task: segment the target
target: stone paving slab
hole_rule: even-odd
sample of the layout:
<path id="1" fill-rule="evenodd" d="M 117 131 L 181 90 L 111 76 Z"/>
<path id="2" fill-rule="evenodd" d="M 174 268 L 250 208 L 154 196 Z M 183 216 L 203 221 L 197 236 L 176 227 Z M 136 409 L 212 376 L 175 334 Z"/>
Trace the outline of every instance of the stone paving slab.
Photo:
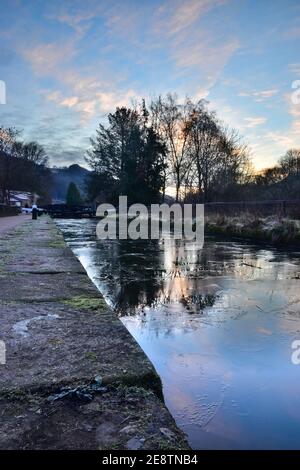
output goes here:
<path id="1" fill-rule="evenodd" d="M 77 302 L 87 303 L 92 308 L 75 308 L 72 303 L 54 302 L 27 303 L 15 302 L 0 305 L 1 330 L 1 337 L 5 340 L 7 352 L 6 357 L 6 365 L 1 365 L 0 389 L 5 390 L 21 389 L 34 390 L 42 388 L 49 389 L 69 384 L 88 383 L 93 380 L 95 376 L 101 376 L 104 383 L 122 382 L 133 383 L 138 379 L 138 383 L 143 383 L 148 387 L 160 390 L 160 381 L 148 359 L 118 318 L 107 306 L 101 298 L 78 298 Z"/>
<path id="2" fill-rule="evenodd" d="M 16 252 L 10 256 L 12 258 L 6 268 L 7 272 L 40 273 L 63 273 L 67 272 L 82 273 L 86 274 L 85 270 L 79 261 L 74 256 L 70 248 L 31 248 L 29 253 Z"/>
<path id="3" fill-rule="evenodd" d="M 2 271 L 1 278 L 1 301 L 22 301 L 26 302 L 31 301 L 56 301 L 59 299 L 71 299 L 76 296 L 93 297 L 103 298 L 86 274 L 81 273 L 63 272 L 49 274 L 47 273 L 31 273 L 21 272 L 13 273 L 9 272 L 4 275 Z"/>

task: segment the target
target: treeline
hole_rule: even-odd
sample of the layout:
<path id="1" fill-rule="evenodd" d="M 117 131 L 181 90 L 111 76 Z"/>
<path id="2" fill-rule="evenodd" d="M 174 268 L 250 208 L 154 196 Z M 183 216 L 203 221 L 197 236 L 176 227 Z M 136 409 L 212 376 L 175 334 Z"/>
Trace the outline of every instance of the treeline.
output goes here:
<path id="1" fill-rule="evenodd" d="M 80 169 L 87 174 L 79 178 L 77 174 L 78 165 L 73 165 L 72 174 L 68 181 L 75 183 L 86 178 L 87 201 L 117 202 L 118 195 L 127 195 L 130 203 L 138 202 L 149 204 L 163 201 L 166 194 L 172 194 L 176 200 L 190 202 L 271 200 L 278 199 L 300 199 L 300 149 L 291 149 L 279 160 L 278 164 L 257 174 L 253 170 L 249 150 L 236 130 L 226 127 L 218 118 L 215 112 L 209 110 L 204 100 L 194 102 L 188 98 L 181 104 L 174 94 L 152 100 L 147 108 L 144 99 L 139 106 L 117 108 L 115 112 L 108 115 L 108 121 L 106 125 L 100 123 L 85 159 L 92 169 L 91 175 L 86 169 Z M 48 159 L 43 147 L 36 142 L 23 142 L 20 138 L 20 134 L 16 129 L 0 127 L 0 202 L 9 203 L 11 190 L 36 192 L 40 197 L 40 203 L 49 203 L 53 192 L 52 175 L 51 170 L 47 167 Z M 82 196 L 71 188 L 67 199 L 79 201 Z M 64 196 L 68 188 L 64 185 Z M 80 189 L 85 200 L 84 191 Z"/>
<path id="2" fill-rule="evenodd" d="M 147 109 L 144 101 L 132 109 L 123 107 L 108 115 L 108 125 L 100 124 L 95 137 L 91 139 L 91 146 L 86 159 L 93 171 L 88 187 L 90 197 L 94 198 L 100 195 L 105 199 L 114 200 L 120 194 L 127 195 L 130 202 L 154 203 L 163 200 L 168 187 L 175 187 L 175 200 L 197 199 L 204 201 L 229 198 L 236 193 L 237 188 L 249 183 L 251 176 L 251 167 L 248 148 L 243 143 L 237 131 L 226 127 L 219 121 L 215 113 L 208 110 L 206 102 L 202 100 L 197 102 L 187 99 L 182 105 L 174 95 L 169 95 L 153 100 Z"/>
<path id="3" fill-rule="evenodd" d="M 290 200 L 300 199 L 300 149 L 290 149 L 279 159 L 278 164 L 270 168 L 268 168 L 253 176 L 250 183 L 244 188 L 244 192 L 248 200 L 281 200 L 292 199 Z"/>
<path id="4" fill-rule="evenodd" d="M 47 166 L 48 158 L 42 146 L 36 142 L 32 142 L 26 143 L 20 140 L 20 132 L 13 128 L 6 128 L 0 127 L 0 202 L 10 205 L 10 191 L 26 191 L 39 194 L 41 202 L 48 202 L 51 185 L 51 173 Z"/>

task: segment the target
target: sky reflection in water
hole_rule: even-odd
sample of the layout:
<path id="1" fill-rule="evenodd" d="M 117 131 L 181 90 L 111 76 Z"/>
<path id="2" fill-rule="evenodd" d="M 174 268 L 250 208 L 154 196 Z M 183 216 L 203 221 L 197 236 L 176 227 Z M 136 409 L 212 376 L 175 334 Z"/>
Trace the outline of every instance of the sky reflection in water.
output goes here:
<path id="1" fill-rule="evenodd" d="M 177 259 L 180 247 L 169 241 L 95 241 L 95 220 L 58 220 L 67 240 L 95 283 L 154 364 L 162 379 L 166 403 L 181 428 L 187 433 L 191 446 L 196 449 L 219 449 L 300 448 L 300 367 L 291 363 L 291 344 L 294 339 L 300 339 L 300 253 L 260 248 L 249 244 L 208 239 L 201 253 L 190 247 L 184 260 Z"/>

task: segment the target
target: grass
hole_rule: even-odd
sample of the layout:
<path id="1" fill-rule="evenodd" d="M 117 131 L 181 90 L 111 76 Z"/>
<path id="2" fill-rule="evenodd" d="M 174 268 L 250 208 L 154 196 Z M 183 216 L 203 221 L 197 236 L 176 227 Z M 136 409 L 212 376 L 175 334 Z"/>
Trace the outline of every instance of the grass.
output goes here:
<path id="1" fill-rule="evenodd" d="M 263 218 L 248 213 L 240 216 L 227 216 L 218 214 L 206 216 L 205 231 L 209 234 L 217 234 L 225 236 L 231 236 L 249 239 L 256 241 L 270 242 L 276 244 L 296 244 L 300 243 L 300 221 L 296 220 L 286 219 L 280 217 L 274 216 Z"/>

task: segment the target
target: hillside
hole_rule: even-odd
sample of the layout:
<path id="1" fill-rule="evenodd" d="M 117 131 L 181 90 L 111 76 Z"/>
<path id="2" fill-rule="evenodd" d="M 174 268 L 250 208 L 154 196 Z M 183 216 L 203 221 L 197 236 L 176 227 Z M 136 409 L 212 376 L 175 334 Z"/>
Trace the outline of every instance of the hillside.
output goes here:
<path id="1" fill-rule="evenodd" d="M 74 164 L 65 168 L 51 168 L 52 178 L 52 188 L 51 195 L 53 202 L 65 202 L 66 194 L 68 186 L 71 182 L 75 183 L 79 190 L 83 199 L 86 197 L 86 182 L 89 177 L 91 172 L 77 164 Z"/>

